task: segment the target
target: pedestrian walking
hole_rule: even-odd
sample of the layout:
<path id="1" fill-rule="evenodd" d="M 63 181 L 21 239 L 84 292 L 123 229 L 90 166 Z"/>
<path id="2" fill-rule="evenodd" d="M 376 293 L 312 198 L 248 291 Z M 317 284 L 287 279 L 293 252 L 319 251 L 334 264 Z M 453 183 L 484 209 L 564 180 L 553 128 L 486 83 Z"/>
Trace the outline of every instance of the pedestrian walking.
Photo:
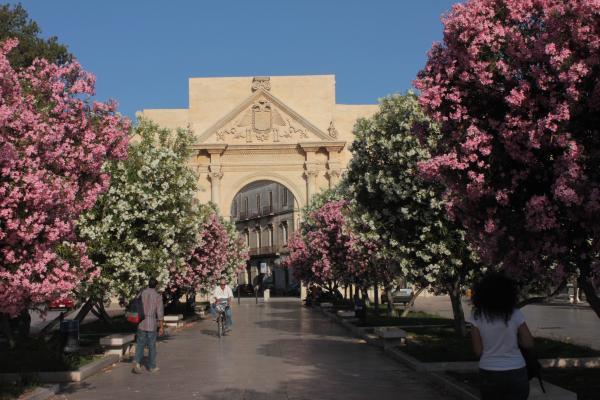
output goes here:
<path id="1" fill-rule="evenodd" d="M 518 292 L 516 284 L 513 280 L 500 273 L 493 272 L 486 275 L 474 286 L 472 298 L 473 307 L 472 326 L 472 342 L 474 350 L 479 359 L 481 398 L 485 400 L 526 400 L 529 395 L 529 380 L 525 360 L 519 347 L 533 352 L 533 338 L 526 323 L 524 315 L 517 307 Z"/>
<path id="2" fill-rule="evenodd" d="M 163 324 L 164 312 L 164 308 L 162 296 L 156 289 L 158 283 L 155 278 L 151 278 L 148 284 L 148 288 L 144 289 L 139 295 L 143 303 L 144 319 L 138 324 L 135 358 L 132 373 L 142 373 L 141 364 L 144 354 L 145 347 L 148 347 L 148 361 L 146 366 L 150 372 L 157 372 L 159 369 L 156 364 L 156 347 L 157 331 L 160 336 L 164 335 L 164 328 Z"/>

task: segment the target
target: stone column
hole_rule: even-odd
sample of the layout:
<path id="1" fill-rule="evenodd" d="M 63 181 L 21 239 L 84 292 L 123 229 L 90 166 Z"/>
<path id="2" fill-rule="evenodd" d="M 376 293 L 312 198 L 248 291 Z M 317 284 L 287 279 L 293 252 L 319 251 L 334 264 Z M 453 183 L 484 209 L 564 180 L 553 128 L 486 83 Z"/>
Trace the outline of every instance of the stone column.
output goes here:
<path id="1" fill-rule="evenodd" d="M 339 169 L 329 169 L 327 173 L 327 174 L 329 181 L 329 188 L 331 189 L 335 187 L 339 182 L 341 174 L 341 170 Z"/>
<path id="2" fill-rule="evenodd" d="M 306 180 L 306 204 L 308 205 L 313 194 L 315 194 L 317 190 L 317 177 L 319 172 L 318 169 L 319 166 L 316 157 L 316 153 L 321 147 L 320 143 L 301 143 L 300 145 L 303 150 L 305 154 L 304 173 L 304 177 Z"/>
<path id="3" fill-rule="evenodd" d="M 208 176 L 211 182 L 211 200 L 216 206 L 221 208 L 220 200 L 221 182 L 223 175 L 221 161 L 221 156 L 224 152 L 227 146 L 224 144 L 210 144 L 205 146 L 205 150 L 210 154 L 210 163 L 208 166 Z"/>
<path id="4" fill-rule="evenodd" d="M 307 187 L 307 203 L 305 204 L 309 204 L 312 195 L 316 193 L 316 179 L 318 175 L 318 171 L 316 169 L 310 168 L 311 169 L 307 169 L 304 173 L 306 181 Z"/>
<path id="5" fill-rule="evenodd" d="M 329 188 L 335 187 L 339 182 L 342 170 L 342 165 L 340 159 L 340 153 L 344 146 L 342 145 L 327 146 L 326 148 L 328 152 L 327 172 L 327 176 L 329 180 Z"/>
<path id="6" fill-rule="evenodd" d="M 221 166 L 211 165 L 209 167 L 209 171 L 208 175 L 211 182 L 211 200 L 215 205 L 220 206 L 220 183 L 223 176 L 223 172 L 221 170 Z"/>

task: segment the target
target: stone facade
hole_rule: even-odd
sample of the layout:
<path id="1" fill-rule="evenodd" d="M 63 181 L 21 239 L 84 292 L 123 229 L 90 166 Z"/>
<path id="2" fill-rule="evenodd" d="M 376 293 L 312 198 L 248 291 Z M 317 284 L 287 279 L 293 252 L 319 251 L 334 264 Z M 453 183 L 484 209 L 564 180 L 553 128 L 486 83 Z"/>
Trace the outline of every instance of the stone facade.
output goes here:
<path id="1" fill-rule="evenodd" d="M 278 183 L 270 181 L 258 181 L 250 184 L 240 190 L 233 200 L 230 213 L 238 231 L 250 249 L 250 258 L 246 273 L 240 277 L 240 283 L 251 283 L 255 284 L 258 282 L 261 263 L 267 267 L 268 285 L 273 287 L 275 293 L 286 293 L 289 289 L 297 286 L 290 271 L 281 267 L 281 261 L 288 253 L 287 242 L 296 229 L 299 218 L 299 211 L 295 200 L 291 192 L 284 186 Z"/>
<path id="2" fill-rule="evenodd" d="M 349 144 L 353 141 L 352 127 L 358 118 L 371 116 L 377 109 L 377 105 L 349 105 L 337 104 L 335 98 L 335 77 L 331 75 L 309 76 L 239 77 L 215 78 L 190 78 L 189 83 L 189 109 L 144 109 L 141 114 L 162 126 L 170 128 L 189 127 L 197 137 L 193 162 L 199 174 L 199 202 L 213 201 L 225 216 L 230 217 L 233 199 L 240 190 L 255 181 L 273 181 L 285 186 L 295 198 L 297 210 L 306 205 L 311 195 L 336 184 L 350 160 Z"/>

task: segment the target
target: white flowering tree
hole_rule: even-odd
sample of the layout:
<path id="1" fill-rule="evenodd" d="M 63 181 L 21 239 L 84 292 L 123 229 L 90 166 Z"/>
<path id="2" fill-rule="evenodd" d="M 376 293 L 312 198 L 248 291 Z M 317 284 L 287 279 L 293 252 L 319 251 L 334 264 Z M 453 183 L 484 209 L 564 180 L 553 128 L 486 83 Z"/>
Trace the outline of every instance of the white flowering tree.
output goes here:
<path id="1" fill-rule="evenodd" d="M 395 95 L 382 100 L 379 111 L 372 118 L 360 120 L 355 127 L 356 138 L 351 148 L 353 155 L 346 178 L 345 184 L 355 211 L 353 216 L 361 227 L 360 232 L 379 244 L 380 256 L 394 263 L 400 275 L 418 286 L 431 288 L 438 293 L 447 293 L 451 298 L 457 331 L 464 334 L 466 330 L 461 302 L 461 290 L 464 283 L 479 267 L 466 241 L 465 233 L 461 226 L 448 218 L 442 196 L 443 188 L 438 184 L 426 181 L 419 176 L 418 163 L 430 158 L 427 148 L 421 145 L 420 138 L 436 140 L 438 128 L 423 114 L 413 93 L 405 95 Z"/>
<path id="2" fill-rule="evenodd" d="M 90 299 L 77 318 L 82 318 L 95 304 L 101 309 L 100 301 L 108 295 L 117 295 L 122 301 L 127 301 L 146 285 L 150 277 L 155 277 L 163 288 L 169 281 L 171 271 L 185 268 L 186 261 L 193 248 L 197 247 L 201 227 L 200 208 L 195 204 L 194 197 L 197 190 L 197 179 L 189 164 L 189 147 L 192 142 L 192 133 L 181 129 L 174 132 L 160 128 L 150 121 L 141 119 L 132 132 L 128 159 L 107 164 L 106 171 L 112 176 L 110 189 L 100 197 L 95 207 L 79 219 L 78 234 L 87 241 L 90 257 L 101 269 L 101 274 L 84 293 Z"/>

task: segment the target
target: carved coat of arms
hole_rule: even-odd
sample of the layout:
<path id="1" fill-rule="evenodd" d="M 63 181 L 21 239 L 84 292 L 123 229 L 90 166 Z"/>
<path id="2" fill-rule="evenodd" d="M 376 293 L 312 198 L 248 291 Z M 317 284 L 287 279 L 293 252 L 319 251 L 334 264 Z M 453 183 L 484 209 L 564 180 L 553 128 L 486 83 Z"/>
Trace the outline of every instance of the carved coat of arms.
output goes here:
<path id="1" fill-rule="evenodd" d="M 265 101 L 260 101 L 252 107 L 252 125 L 254 130 L 258 132 L 266 132 L 272 129 L 272 117 L 273 113 L 271 107 L 269 103 Z"/>
<path id="2" fill-rule="evenodd" d="M 253 132 L 255 132 L 258 140 L 263 141 L 268 139 L 270 133 L 276 130 L 275 126 L 284 126 L 285 123 L 280 113 L 276 109 L 272 107 L 271 103 L 263 99 L 255 103 L 238 122 L 237 127 L 244 127 L 251 126 Z"/>

